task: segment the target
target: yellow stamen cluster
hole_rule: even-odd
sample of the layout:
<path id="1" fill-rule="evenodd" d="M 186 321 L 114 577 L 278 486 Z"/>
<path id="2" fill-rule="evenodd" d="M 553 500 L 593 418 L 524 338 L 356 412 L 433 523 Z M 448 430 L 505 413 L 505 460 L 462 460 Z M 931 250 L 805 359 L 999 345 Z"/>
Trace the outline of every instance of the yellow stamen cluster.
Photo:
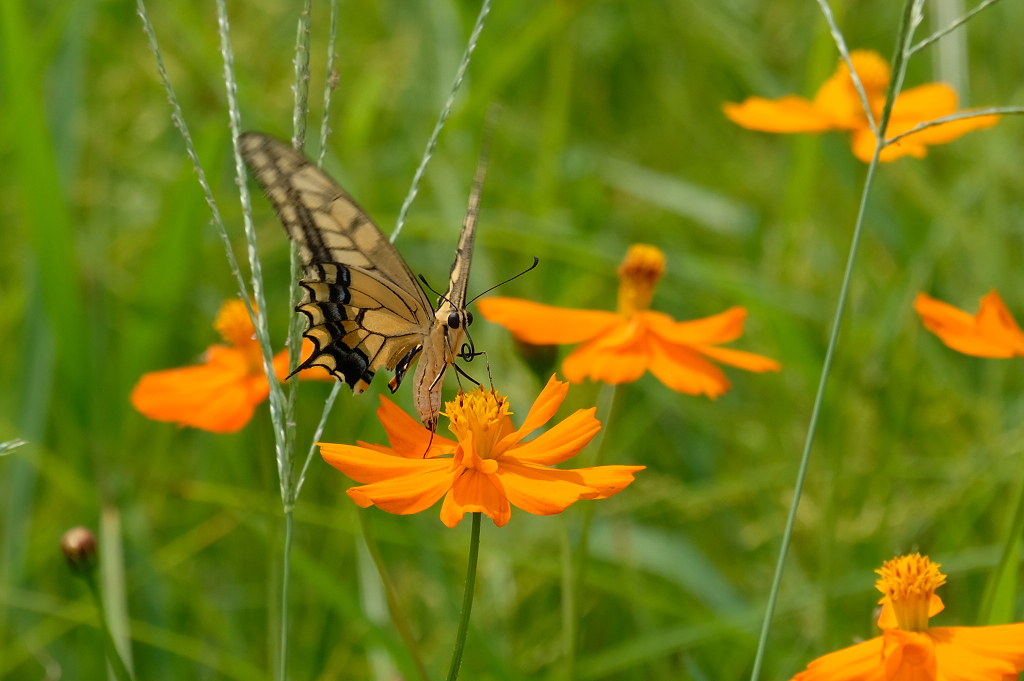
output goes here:
<path id="1" fill-rule="evenodd" d="M 446 403 L 446 415 L 450 420 L 450 430 L 460 442 L 465 441 L 470 434 L 477 454 L 482 459 L 497 457 L 501 452 L 495 452 L 494 447 L 503 437 L 514 430 L 511 422 L 509 404 L 507 398 L 499 395 L 493 390 L 488 390 L 481 386 L 468 392 L 460 391 L 455 400 Z"/>
<path id="2" fill-rule="evenodd" d="M 620 285 L 618 293 L 618 314 L 628 317 L 639 311 L 648 310 L 656 285 L 665 271 L 665 257 L 663 252 L 656 247 L 644 244 L 633 244 L 616 272 L 620 278 Z"/>
<path id="3" fill-rule="evenodd" d="M 935 589 L 945 583 L 946 576 L 939 571 L 940 564 L 931 562 L 927 557 L 917 553 L 885 561 L 881 569 L 875 571 L 881 576 L 875 587 L 890 599 L 900 629 L 910 631 L 924 631 L 928 628 L 929 608 Z"/>
<path id="4" fill-rule="evenodd" d="M 240 300 L 235 299 L 226 301 L 221 307 L 213 326 L 226 341 L 237 347 L 243 347 L 255 343 L 254 328 L 244 303 Z"/>

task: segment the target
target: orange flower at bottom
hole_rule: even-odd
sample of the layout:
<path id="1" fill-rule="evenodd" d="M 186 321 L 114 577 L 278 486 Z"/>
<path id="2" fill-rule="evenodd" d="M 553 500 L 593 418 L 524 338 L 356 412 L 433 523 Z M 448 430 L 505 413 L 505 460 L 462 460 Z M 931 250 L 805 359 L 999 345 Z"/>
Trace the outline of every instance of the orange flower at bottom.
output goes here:
<path id="1" fill-rule="evenodd" d="M 877 138 L 870 128 L 847 65 L 841 60 L 835 72 L 819 89 L 812 101 L 792 94 L 773 100 L 751 96 L 740 104 L 726 103 L 723 107 L 725 115 L 736 124 L 748 129 L 776 133 L 823 132 L 832 130 L 849 131 L 854 154 L 863 162 L 869 162 L 874 154 Z M 918 125 L 957 112 L 958 99 L 955 91 L 946 84 L 930 83 L 902 91 L 894 103 L 886 133 L 887 139 L 908 132 Z M 952 142 L 970 131 L 992 127 L 999 121 L 999 115 L 985 115 L 945 123 L 916 132 L 883 149 L 878 160 L 883 162 L 892 161 L 905 155 L 921 158 L 927 155 L 927 146 Z M 877 53 L 866 49 L 851 52 L 851 60 L 861 81 L 875 120 L 879 121 L 884 105 L 890 78 L 890 65 Z"/>
<path id="2" fill-rule="evenodd" d="M 938 570 L 940 566 L 915 553 L 886 562 L 878 572 L 881 576 L 876 587 L 886 595 L 880 600 L 884 607 L 877 623 L 884 634 L 867 641 L 826 655 L 810 663 L 806 670 L 796 675 L 792 681 L 1016 681 L 1019 672 L 1024 670 L 1024 623 L 983 627 L 950 627 L 928 628 L 928 618 L 943 610 L 943 604 L 933 591 L 946 580 Z"/>
<path id="3" fill-rule="evenodd" d="M 914 307 L 919 314 L 925 327 L 937 335 L 948 347 L 968 355 L 993 358 L 1006 358 L 1024 355 L 1024 335 L 998 293 L 994 289 L 981 299 L 980 309 L 975 316 L 920 292 L 915 300 Z"/>
<path id="4" fill-rule="evenodd" d="M 693 395 L 705 394 L 713 399 L 730 389 L 730 382 L 723 372 L 707 359 L 755 372 L 780 371 L 779 363 L 761 355 L 717 346 L 741 337 L 747 312 L 743 307 L 734 307 L 714 316 L 678 323 L 666 314 L 648 310 L 656 284 L 664 272 L 665 257 L 659 249 L 648 245 L 632 245 L 618 271 L 620 279 L 617 312 L 560 308 L 514 298 L 494 297 L 481 300 L 477 307 L 484 318 L 508 328 L 518 340 L 535 345 L 583 343 L 564 360 L 562 372 L 573 383 L 588 378 L 610 384 L 620 384 L 638 380 L 648 369 L 670 389 Z"/>
<path id="5" fill-rule="evenodd" d="M 382 395 L 378 416 L 388 436 L 390 447 L 359 442 L 357 446 L 319 442 L 322 458 L 361 484 L 346 491 L 361 508 L 375 505 L 392 514 L 410 514 L 426 510 L 442 497 L 441 520 L 449 527 L 455 527 L 467 512 L 483 512 L 501 528 L 511 517 L 510 504 L 535 515 L 557 515 L 579 499 L 603 499 L 618 493 L 633 481 L 633 474 L 644 466 L 607 466 L 566 470 L 551 467 L 578 454 L 600 430 L 600 423 L 594 417 L 595 408 L 580 410 L 526 443 L 524 438 L 551 420 L 568 391 L 568 385 L 552 377 L 517 430 L 512 424 L 508 400 L 481 386 L 445 404 L 454 440 L 432 433 Z"/>
<path id="6" fill-rule="evenodd" d="M 218 433 L 237 432 L 249 422 L 257 405 L 268 397 L 269 387 L 263 368 L 262 353 L 244 303 L 239 300 L 229 300 L 222 306 L 213 326 L 230 345 L 212 345 L 206 350 L 204 363 L 194 366 L 145 373 L 133 389 L 130 398 L 133 407 L 148 418 Z M 288 351 L 282 351 L 273 358 L 275 373 L 280 381 L 288 375 Z M 301 371 L 301 379 L 333 380 L 329 373 L 320 368 Z M 306 357 L 311 351 L 311 343 L 304 339 L 302 356 Z"/>

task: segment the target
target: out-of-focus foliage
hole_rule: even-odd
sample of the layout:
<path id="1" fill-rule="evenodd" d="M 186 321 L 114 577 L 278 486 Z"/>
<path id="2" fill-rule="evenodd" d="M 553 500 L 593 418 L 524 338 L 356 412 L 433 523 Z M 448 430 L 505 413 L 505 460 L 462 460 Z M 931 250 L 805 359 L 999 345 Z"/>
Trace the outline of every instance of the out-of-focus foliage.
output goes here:
<path id="1" fill-rule="evenodd" d="M 650 376 L 623 388 L 608 436 L 607 462 L 648 465 L 632 487 L 596 509 L 589 564 L 579 595 L 578 679 L 736 679 L 749 673 L 865 169 L 840 135 L 789 138 L 743 131 L 723 118 L 719 105 L 751 95 L 811 94 L 836 65 L 836 52 L 811 0 L 528 1 L 497 2 L 398 248 L 437 287 L 445 279 L 462 218 L 488 103 L 503 103 L 484 195 L 471 291 L 482 290 L 540 258 L 540 267 L 502 292 L 558 305 L 613 309 L 616 265 L 630 242 L 650 242 L 667 251 L 669 268 L 653 306 L 683 320 L 744 304 L 751 313 L 740 347 L 778 358 L 782 374 L 730 373 L 734 390 L 714 402 L 672 393 Z M 139 679 L 263 679 L 274 666 L 282 522 L 266 407 L 242 433 L 224 437 L 147 421 L 130 409 L 127 392 L 143 371 L 189 364 L 216 338 L 210 321 L 235 288 L 131 3 L 94 0 L 3 0 L 0 19 L 0 437 L 30 442 L 0 460 L 0 679 L 102 679 L 104 662 L 87 595 L 59 558 L 58 537 L 74 524 L 120 528 L 100 549 L 123 544 L 124 566 L 104 570 L 126 599 Z M 974 624 L 987 577 L 998 561 L 1024 454 L 1024 363 L 959 356 L 922 329 L 910 306 L 919 289 L 968 309 L 995 285 L 1018 316 L 1024 316 L 1022 122 L 1007 118 L 997 127 L 881 168 L 867 214 L 866 233 L 766 661 L 765 678 L 786 678 L 815 656 L 872 634 L 873 569 L 897 553 L 918 549 L 943 563 L 950 576 L 940 623 Z M 342 0 L 338 42 L 338 82 L 325 167 L 390 231 L 476 15 L 477 2 Z M 359 522 L 342 475 L 317 458 L 299 503 L 293 572 L 292 671 L 294 679 L 367 679 L 391 663 L 412 679 L 412 665 L 382 607 L 369 555 L 357 549 Z M 557 518 L 516 513 L 507 527 L 483 531 L 478 593 L 463 671 L 466 679 L 565 678 L 564 556 L 579 538 L 583 503 Z M 469 527 L 447 530 L 434 512 L 396 518 L 372 509 L 366 513 L 428 669 L 436 679 L 447 662 L 458 613 Z M 150 12 L 173 81 L 239 254 L 243 251 L 213 2 L 151 2 Z M 1024 6 L 1006 1 L 981 14 L 957 37 L 913 59 L 907 84 L 956 78 L 969 105 L 1022 103 Z M 290 136 L 296 4 L 229 2 L 244 127 Z M 503 331 L 477 322 L 476 347 L 488 349 L 495 384 L 523 414 L 546 377 L 534 374 Z M 284 343 L 288 242 L 264 199 L 256 198 L 257 218 L 274 338 Z M 850 46 L 890 53 L 898 2 L 834 2 Z M 328 441 L 381 440 L 374 414 L 381 379 L 356 399 L 343 390 L 324 437 Z M 320 117 L 328 8 L 318 0 L 313 11 L 312 131 Z M 299 440 L 308 443 L 329 385 L 302 385 Z M 596 403 L 600 387 L 588 383 L 572 389 L 563 413 Z M 957 0 L 929 0 L 926 10 L 955 8 Z M 1021 597 L 1003 609 L 1024 615 Z"/>

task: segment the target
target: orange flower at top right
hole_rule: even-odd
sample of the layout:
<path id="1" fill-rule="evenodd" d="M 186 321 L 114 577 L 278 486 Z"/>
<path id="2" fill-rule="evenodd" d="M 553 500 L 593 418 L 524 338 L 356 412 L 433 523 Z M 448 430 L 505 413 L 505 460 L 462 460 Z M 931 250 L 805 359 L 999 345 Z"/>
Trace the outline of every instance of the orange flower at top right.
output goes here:
<path id="1" fill-rule="evenodd" d="M 723 107 L 725 115 L 740 126 L 754 130 L 778 133 L 822 132 L 834 130 L 850 132 L 853 152 L 861 161 L 869 162 L 874 154 L 876 138 L 869 125 L 846 63 L 841 60 L 837 70 L 819 89 L 812 101 L 792 94 L 773 100 L 751 96 L 740 104 L 726 103 Z M 907 132 L 919 124 L 955 113 L 957 109 L 957 94 L 950 86 L 939 83 L 930 83 L 905 90 L 899 94 L 893 107 L 886 133 L 888 139 Z M 999 115 L 986 115 L 937 125 L 905 137 L 882 150 L 879 161 L 888 162 L 907 155 L 922 159 L 927 153 L 927 146 L 952 142 L 970 131 L 992 127 L 999 121 Z M 890 78 L 890 65 L 875 51 L 859 50 L 851 53 L 851 60 L 862 83 L 875 120 L 880 119 Z"/>
<path id="2" fill-rule="evenodd" d="M 936 334 L 947 346 L 964 354 L 981 357 L 996 358 L 1024 357 L 1024 334 L 995 289 L 982 298 L 978 313 L 973 316 L 966 312 L 922 293 L 918 293 L 914 306 L 926 328 Z"/>

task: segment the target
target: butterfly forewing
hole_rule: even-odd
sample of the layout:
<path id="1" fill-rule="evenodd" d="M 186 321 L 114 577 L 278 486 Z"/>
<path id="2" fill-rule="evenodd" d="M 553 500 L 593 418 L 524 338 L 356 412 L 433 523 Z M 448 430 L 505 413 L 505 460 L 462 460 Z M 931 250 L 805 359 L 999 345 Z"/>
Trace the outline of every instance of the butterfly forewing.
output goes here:
<path id="1" fill-rule="evenodd" d="M 258 133 L 246 133 L 239 138 L 242 154 L 274 207 L 290 238 L 296 242 L 305 266 L 302 280 L 303 298 L 297 310 L 307 317 L 308 327 L 304 334 L 314 345 L 313 354 L 299 367 L 321 366 L 359 392 L 366 388 L 379 368 L 400 369 L 402 375 L 434 323 L 433 310 L 405 262 L 371 219 L 334 181 L 293 148 L 275 138 Z"/>

